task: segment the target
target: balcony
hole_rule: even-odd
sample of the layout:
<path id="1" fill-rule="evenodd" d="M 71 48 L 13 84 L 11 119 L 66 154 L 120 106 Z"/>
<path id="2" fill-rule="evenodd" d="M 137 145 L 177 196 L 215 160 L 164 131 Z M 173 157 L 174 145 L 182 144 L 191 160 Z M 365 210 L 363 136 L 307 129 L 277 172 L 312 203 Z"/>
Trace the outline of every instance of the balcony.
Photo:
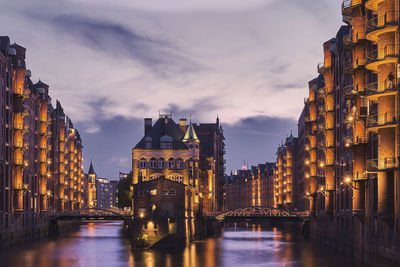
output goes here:
<path id="1" fill-rule="evenodd" d="M 389 81 L 385 81 L 381 82 L 377 82 L 371 83 L 367 85 L 367 90 L 368 96 L 367 94 L 367 99 L 376 101 L 378 97 L 385 96 L 394 95 L 398 93 L 399 91 L 399 85 L 394 83 L 390 83 Z"/>
<path id="2" fill-rule="evenodd" d="M 395 127 L 398 125 L 399 121 L 399 116 L 397 112 L 392 111 L 390 112 L 385 112 L 385 113 L 369 115 L 367 118 L 367 127 L 370 128 L 380 128 Z"/>
<path id="3" fill-rule="evenodd" d="M 343 142 L 345 147 L 350 148 L 348 147 L 356 146 L 364 144 L 368 143 L 367 142 L 367 136 L 365 135 L 363 136 L 348 136 L 343 138 Z"/>
<path id="4" fill-rule="evenodd" d="M 368 52 L 367 59 L 367 69 L 374 71 L 378 71 L 378 66 L 382 64 L 393 64 L 397 63 L 398 59 L 400 56 L 400 51 L 399 53 L 400 46 L 398 45 L 390 44 L 392 45 L 387 45 L 383 48 L 382 48 Z"/>
<path id="5" fill-rule="evenodd" d="M 356 58 L 353 62 L 353 69 L 358 69 L 358 68 L 366 66 L 367 62 L 367 59 L 363 58 Z"/>
<path id="6" fill-rule="evenodd" d="M 371 159 L 367 160 L 367 170 L 370 171 L 384 171 L 390 169 L 398 168 L 399 167 L 399 163 L 396 157 L 385 157 L 387 158 Z"/>
<path id="7" fill-rule="evenodd" d="M 343 0 L 342 5 L 342 13 L 345 14 L 350 14 L 352 8 L 359 6 L 361 6 L 363 2 L 363 0 Z"/>
<path id="8" fill-rule="evenodd" d="M 397 30 L 399 25 L 399 15 L 400 13 L 395 11 L 389 11 L 384 14 L 385 15 L 377 16 L 369 20 L 367 24 L 367 33 L 366 38 L 371 41 L 376 42 L 378 41 L 378 36 L 384 33 L 393 32 Z"/>
<path id="9" fill-rule="evenodd" d="M 361 41 L 366 40 L 366 34 L 364 31 L 364 27 L 363 29 L 356 32 L 354 32 L 343 37 L 343 43 L 345 46 L 350 48 L 352 46 L 350 45 L 356 44 Z"/>

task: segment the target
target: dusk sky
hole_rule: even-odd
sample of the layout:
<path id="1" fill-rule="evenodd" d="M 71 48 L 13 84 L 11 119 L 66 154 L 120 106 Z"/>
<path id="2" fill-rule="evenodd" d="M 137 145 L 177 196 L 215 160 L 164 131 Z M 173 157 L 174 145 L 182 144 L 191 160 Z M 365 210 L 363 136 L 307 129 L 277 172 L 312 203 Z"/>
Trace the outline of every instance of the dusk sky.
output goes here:
<path id="1" fill-rule="evenodd" d="M 173 114 L 174 120 L 191 115 L 194 122 L 214 122 L 218 114 L 222 123 L 226 139 L 227 153 L 227 172 L 241 167 L 245 159 L 251 165 L 275 160 L 275 152 L 278 146 L 291 130 L 297 135 L 297 121 L 304 104 L 303 100 L 307 93 L 307 82 L 317 76 L 317 63 L 323 60 L 322 43 L 334 37 L 341 24 L 341 0 L 153 0 L 143 1 L 121 0 L 117 1 L 101 0 L 20 0 L 16 1 L 2 0 L 0 11 L 0 35 L 8 35 L 11 40 L 27 48 L 27 68 L 31 70 L 33 83 L 40 79 L 50 85 L 50 94 L 54 103 L 58 99 L 83 137 L 86 172 L 92 157 L 97 175 L 116 180 L 119 171 L 128 172 L 131 168 L 131 149 L 143 136 L 143 117 L 152 117 L 155 122 L 159 112 Z"/>

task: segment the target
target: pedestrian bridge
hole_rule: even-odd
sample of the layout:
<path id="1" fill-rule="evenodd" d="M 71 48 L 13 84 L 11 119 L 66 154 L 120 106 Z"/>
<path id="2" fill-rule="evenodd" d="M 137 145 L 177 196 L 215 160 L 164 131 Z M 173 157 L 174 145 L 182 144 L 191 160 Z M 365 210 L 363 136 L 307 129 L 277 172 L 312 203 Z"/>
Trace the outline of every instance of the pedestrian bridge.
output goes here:
<path id="1" fill-rule="evenodd" d="M 214 215 L 217 220 L 222 221 L 231 219 L 232 220 L 250 219 L 273 220 L 299 220 L 303 221 L 308 219 L 310 213 L 304 212 L 292 212 L 276 208 L 255 206 L 256 207 L 249 207 L 228 211 Z"/>
<path id="2" fill-rule="evenodd" d="M 114 208 L 85 208 L 76 210 L 57 213 L 51 215 L 50 218 L 52 220 L 122 220 L 126 221 L 131 219 L 130 211 L 125 211 Z"/>

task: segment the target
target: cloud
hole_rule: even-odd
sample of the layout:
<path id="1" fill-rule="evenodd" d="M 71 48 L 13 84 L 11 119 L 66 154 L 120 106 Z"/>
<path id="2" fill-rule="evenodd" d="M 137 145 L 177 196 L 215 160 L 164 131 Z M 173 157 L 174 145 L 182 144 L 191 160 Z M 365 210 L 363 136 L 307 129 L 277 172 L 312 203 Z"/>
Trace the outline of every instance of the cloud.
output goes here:
<path id="1" fill-rule="evenodd" d="M 227 154 L 227 171 L 240 169 L 244 161 L 254 165 L 268 161 L 273 162 L 276 160 L 275 155 L 278 145 L 282 143 L 283 139 L 292 131 L 295 136 L 297 133 L 297 121 L 290 118 L 281 118 L 265 116 L 254 116 L 245 118 L 233 124 L 224 124 L 223 127 L 226 140 Z"/>
<path id="2" fill-rule="evenodd" d="M 86 159 L 93 157 L 106 176 L 118 175 L 118 168 L 126 172 L 131 167 L 122 160 L 115 159 L 130 158 L 130 150 L 143 134 L 143 117 L 157 117 L 158 111 L 167 112 L 172 111 L 175 118 L 192 116 L 196 122 L 214 122 L 217 114 L 223 123 L 228 145 L 228 169 L 238 168 L 244 158 L 255 163 L 273 159 L 276 147 L 291 129 L 295 130 L 295 123 L 304 105 L 303 99 L 307 94 L 307 82 L 317 76 L 316 65 L 323 58 L 322 43 L 335 35 L 341 23 L 341 0 L 294 0 L 288 1 L 266 0 L 225 0 L 213 1 L 159 0 L 147 1 L 63 0 L 57 1 L 41 0 L 5 1 L 0 10 L 1 33 L 27 48 L 27 64 L 35 81 L 40 77 L 49 85 L 52 99 L 60 100 L 65 110 L 83 135 Z"/>

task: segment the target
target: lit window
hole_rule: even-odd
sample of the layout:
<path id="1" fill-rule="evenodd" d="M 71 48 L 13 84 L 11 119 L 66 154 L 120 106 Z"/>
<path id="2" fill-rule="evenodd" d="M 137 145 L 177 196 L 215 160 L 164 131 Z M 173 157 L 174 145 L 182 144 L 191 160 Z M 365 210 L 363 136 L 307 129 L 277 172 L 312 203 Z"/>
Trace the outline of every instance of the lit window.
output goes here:
<path id="1" fill-rule="evenodd" d="M 157 189 L 152 189 L 150 192 L 151 195 L 157 195 Z"/>

